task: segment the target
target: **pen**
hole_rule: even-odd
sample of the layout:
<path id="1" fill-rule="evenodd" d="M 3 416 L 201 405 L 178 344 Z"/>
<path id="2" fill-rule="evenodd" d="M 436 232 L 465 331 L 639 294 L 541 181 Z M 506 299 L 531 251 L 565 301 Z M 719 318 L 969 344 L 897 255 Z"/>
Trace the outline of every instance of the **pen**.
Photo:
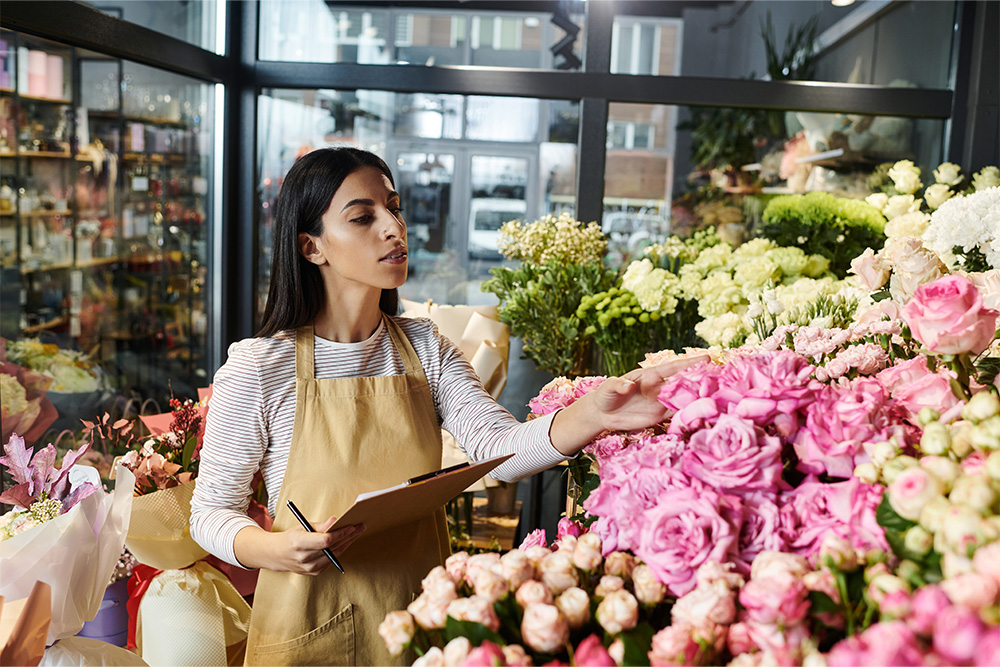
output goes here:
<path id="1" fill-rule="evenodd" d="M 316 532 L 313 527 L 293 503 L 290 499 L 285 502 L 289 508 L 306 531 L 314 533 Z M 338 560 L 328 548 L 324 548 L 322 551 L 338 570 L 342 573 L 344 573 L 344 569 Z"/>
<path id="2" fill-rule="evenodd" d="M 448 473 L 464 468 L 469 467 L 469 462 L 464 462 L 459 464 L 446 468 L 414 477 L 409 479 L 406 484 L 411 485 L 423 481 Z"/>

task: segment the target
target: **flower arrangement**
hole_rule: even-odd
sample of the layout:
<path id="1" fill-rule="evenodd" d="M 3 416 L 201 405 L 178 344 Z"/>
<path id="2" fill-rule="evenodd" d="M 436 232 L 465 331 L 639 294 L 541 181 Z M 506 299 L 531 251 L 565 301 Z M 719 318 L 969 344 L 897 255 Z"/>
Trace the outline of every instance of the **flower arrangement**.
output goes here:
<path id="1" fill-rule="evenodd" d="M 98 490 L 92 482 L 83 482 L 72 489 L 69 479 L 69 472 L 74 464 L 86 451 L 89 445 L 85 444 L 77 450 L 68 452 L 63 458 L 61 466 L 56 468 L 56 449 L 52 444 L 48 444 L 36 453 L 32 447 L 25 447 L 25 440 L 13 433 L 4 447 L 5 456 L 0 457 L 0 464 L 6 468 L 15 482 L 14 486 L 0 494 L 0 503 L 15 505 L 14 509 L 0 517 L 0 540 L 5 540 L 65 513 L 85 498 Z"/>
<path id="2" fill-rule="evenodd" d="M 590 364 L 589 342 L 576 312 L 582 297 L 608 289 L 613 285 L 615 273 L 602 264 L 607 242 L 597 225 L 577 222 L 566 213 L 557 217 L 547 216 L 527 224 L 516 221 L 505 223 L 500 229 L 502 253 L 507 259 L 521 261 L 517 268 L 499 267 L 491 269 L 492 278 L 482 284 L 482 290 L 497 295 L 500 301 L 498 313 L 501 321 L 511 327 L 511 334 L 523 338 L 523 354 L 540 368 L 556 375 L 582 374 Z"/>
<path id="3" fill-rule="evenodd" d="M 927 226 L 923 231 L 922 238 L 927 246 L 938 253 L 950 267 L 976 271 L 1000 268 L 1000 186 L 978 189 L 972 194 L 954 197 L 943 203 L 931 214 Z"/>
<path id="4" fill-rule="evenodd" d="M 884 228 L 887 220 L 878 209 L 868 203 L 849 198 L 837 197 L 821 191 L 802 195 L 784 195 L 773 198 L 764 209 L 759 233 L 764 238 L 770 239 L 780 246 L 801 248 L 808 255 L 820 255 L 828 259 L 830 271 L 842 278 L 847 275 L 850 261 L 867 248 L 880 249 L 885 239 Z"/>
<path id="5" fill-rule="evenodd" d="M 53 344 L 43 344 L 37 338 L 7 342 L 7 353 L 9 360 L 26 368 L 40 372 L 52 378 L 51 391 L 80 393 L 96 391 L 101 388 L 101 378 L 98 370 L 90 359 L 82 353 L 70 350 L 65 350 Z"/>
<path id="6" fill-rule="evenodd" d="M 16 432 L 29 443 L 34 443 L 57 418 L 57 411 L 46 394 L 53 380 L 44 374 L 23 367 L 8 360 L 7 353 L 7 341 L 0 337 L 0 423 L 2 423 L 0 437 L 5 442 Z"/>

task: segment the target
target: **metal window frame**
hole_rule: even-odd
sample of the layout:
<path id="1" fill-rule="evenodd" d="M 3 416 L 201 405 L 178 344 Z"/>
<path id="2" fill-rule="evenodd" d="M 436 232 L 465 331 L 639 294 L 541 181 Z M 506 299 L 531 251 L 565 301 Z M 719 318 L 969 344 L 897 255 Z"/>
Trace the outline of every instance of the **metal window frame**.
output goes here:
<path id="1" fill-rule="evenodd" d="M 387 91 L 525 97 L 581 101 L 579 141 L 581 160 L 577 174 L 578 217 L 599 220 L 602 210 L 608 106 L 611 102 L 779 109 L 949 119 L 949 158 L 970 168 L 996 158 L 995 142 L 985 148 L 978 135 L 996 138 L 996 62 L 989 62 L 995 49 L 974 26 L 997 23 L 997 4 L 960 1 L 955 50 L 958 60 L 953 90 L 902 89 L 879 86 L 813 82 L 777 82 L 680 76 L 639 76 L 610 74 L 611 35 L 615 17 L 664 13 L 668 7 L 684 3 L 578 2 L 562 3 L 573 12 L 586 14 L 582 71 L 561 71 L 437 66 L 292 63 L 259 61 L 257 49 L 258 1 L 227 0 L 227 55 L 223 56 L 68 0 L 3 3 L 1 26 L 226 86 L 227 105 L 223 160 L 236 168 L 226 170 L 223 196 L 222 265 L 214 269 L 213 278 L 224 282 L 212 358 L 219 365 L 225 344 L 252 334 L 258 251 L 254 204 L 256 151 L 257 96 L 262 88 L 329 88 L 347 90 L 374 88 Z M 501 0 L 451 1 L 424 0 L 418 3 L 388 2 L 380 6 L 463 11 L 510 11 L 510 4 Z M 559 3 L 553 0 L 532 0 L 518 4 L 521 11 L 552 12 Z M 335 2 L 335 4 L 365 6 L 371 2 Z"/>

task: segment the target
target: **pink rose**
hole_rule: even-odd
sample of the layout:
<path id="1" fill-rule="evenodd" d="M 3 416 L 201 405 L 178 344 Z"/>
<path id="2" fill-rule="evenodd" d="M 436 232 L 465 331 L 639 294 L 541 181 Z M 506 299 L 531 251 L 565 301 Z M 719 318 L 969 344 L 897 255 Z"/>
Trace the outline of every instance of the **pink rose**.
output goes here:
<path id="1" fill-rule="evenodd" d="M 763 552 L 753 561 L 750 576 L 754 579 L 762 579 L 770 577 L 778 577 L 787 576 L 795 578 L 801 578 L 813 570 L 807 558 L 798 554 L 772 550 Z"/>
<path id="2" fill-rule="evenodd" d="M 848 539 L 856 549 L 863 551 L 874 549 L 890 551 L 884 530 L 877 522 L 875 512 L 882 499 L 882 487 L 868 485 L 855 478 L 835 483 L 824 483 L 810 475 L 792 491 L 782 494 L 781 501 L 782 529 L 789 551 L 808 557 L 818 552 L 825 537 L 832 533 Z"/>
<path id="3" fill-rule="evenodd" d="M 801 661 L 800 649 L 803 642 L 811 637 L 806 623 L 801 623 L 790 626 L 783 626 L 779 624 L 762 623 L 749 619 L 746 622 L 747 630 L 751 639 L 758 648 L 773 654 L 778 664 L 791 665 Z"/>
<path id="4" fill-rule="evenodd" d="M 465 551 L 459 551 L 447 558 L 445 562 L 445 568 L 455 584 L 458 585 L 464 581 L 466 563 L 470 555 Z"/>
<path id="5" fill-rule="evenodd" d="M 506 664 L 504 653 L 500 646 L 488 640 L 484 640 L 481 645 L 471 650 L 463 663 L 463 667 L 501 666 Z"/>
<path id="6" fill-rule="evenodd" d="M 943 610 L 935 621 L 933 633 L 933 645 L 935 650 L 945 658 L 955 664 L 970 662 L 975 653 L 975 648 L 983 634 L 985 629 L 977 614 L 965 606 L 955 605 Z"/>
<path id="7" fill-rule="evenodd" d="M 562 552 L 554 552 L 544 558 L 539 565 L 539 573 L 541 581 L 556 595 L 573 586 L 577 585 L 579 581 L 578 573 L 573 564 L 571 557 Z"/>
<path id="8" fill-rule="evenodd" d="M 926 357 L 919 356 L 890 367 L 878 373 L 877 377 L 890 392 L 891 396 L 908 411 L 911 423 L 916 423 L 917 414 L 925 407 L 930 407 L 940 412 L 945 412 L 957 405 L 958 400 L 951 388 L 950 383 L 955 373 L 943 368 L 936 373 L 929 370 Z"/>
<path id="9" fill-rule="evenodd" d="M 595 634 L 591 634 L 579 643 L 574 653 L 574 664 L 583 667 L 617 667 L 617 665 L 608 652 L 603 646 L 599 637 Z"/>
<path id="10" fill-rule="evenodd" d="M 421 595 L 408 605 L 407 610 L 414 618 L 419 626 L 425 630 L 431 630 L 443 628 L 446 620 L 448 607 L 452 600 L 445 599 L 441 600 L 431 600 L 426 593 Z"/>
<path id="11" fill-rule="evenodd" d="M 852 260 L 850 272 L 858 276 L 861 280 L 863 287 L 870 292 L 874 292 L 882 288 L 889 278 L 891 268 L 884 265 L 871 248 L 867 248 L 863 254 Z"/>
<path id="12" fill-rule="evenodd" d="M 574 565 L 580 569 L 590 573 L 598 570 L 603 561 L 602 550 L 602 543 L 600 537 L 593 533 L 587 533 L 578 537 L 576 546 L 573 551 L 572 560 Z"/>
<path id="13" fill-rule="evenodd" d="M 477 576 L 474 585 L 475 594 L 493 602 L 500 600 L 508 594 L 509 588 L 507 580 L 501 575 L 491 570 L 481 570 Z"/>
<path id="14" fill-rule="evenodd" d="M 713 585 L 717 582 L 722 581 L 729 589 L 738 590 L 745 584 L 745 578 L 734 570 L 734 563 L 722 563 L 714 561 L 709 561 L 700 566 L 696 574 L 697 586 L 709 586 Z"/>
<path id="15" fill-rule="evenodd" d="M 662 491 L 657 505 L 646 510 L 642 516 L 638 547 L 634 550 L 636 555 L 652 569 L 656 577 L 675 595 L 682 595 L 696 587 L 695 573 L 700 565 L 709 560 L 729 561 L 730 552 L 736 550 L 739 525 L 742 517 L 738 498 L 718 494 L 705 487 L 697 488 L 689 487 Z"/>
<path id="16" fill-rule="evenodd" d="M 975 649 L 973 664 L 979 667 L 988 667 L 1000 665 L 1000 631 L 999 633 L 994 626 L 993 631 L 988 631 L 982 636 Z"/>
<path id="17" fill-rule="evenodd" d="M 912 597 L 910 605 L 910 613 L 906 619 L 907 625 L 916 633 L 922 635 L 930 635 L 933 629 L 935 620 L 943 610 L 951 606 L 952 602 L 939 584 L 931 584 L 917 589 Z"/>
<path id="18" fill-rule="evenodd" d="M 714 583 L 698 587 L 679 598 L 671 610 L 673 623 L 687 623 L 693 626 L 706 622 L 717 624 L 728 624 L 734 620 L 736 613 L 735 595 L 724 580 L 718 579 Z"/>
<path id="19" fill-rule="evenodd" d="M 545 547 L 547 546 L 545 529 L 536 529 L 527 534 L 517 549 L 526 550 L 531 547 L 538 546 Z"/>
<path id="20" fill-rule="evenodd" d="M 687 449 L 681 459 L 681 465 L 684 472 L 721 491 L 742 492 L 774 488 L 780 481 L 782 469 L 781 449 L 782 444 L 779 438 L 767 435 L 751 421 L 731 414 L 722 414 L 711 427 L 698 430 L 691 436 Z"/>
<path id="21" fill-rule="evenodd" d="M 692 627 L 686 624 L 676 624 L 662 629 L 653 636 L 651 647 L 648 656 L 652 667 L 662 667 L 678 665 L 688 665 L 699 664 L 698 658 L 702 648 L 692 639 Z"/>
<path id="22" fill-rule="evenodd" d="M 638 602 L 632 594 L 624 590 L 618 590 L 610 593 L 601 601 L 596 610 L 595 614 L 600 625 L 610 634 L 617 634 L 625 630 L 632 630 L 638 623 Z"/>
<path id="23" fill-rule="evenodd" d="M 552 605 L 535 603 L 527 606 L 524 611 L 521 628 L 522 635 L 525 642 L 530 648 L 543 653 L 554 653 L 565 645 L 569 636 L 569 624 L 558 608 Z"/>
<path id="24" fill-rule="evenodd" d="M 580 524 L 566 517 L 561 517 L 557 525 L 557 534 L 556 539 L 558 540 L 566 535 L 570 535 L 574 537 L 580 537 L 585 531 Z"/>
<path id="25" fill-rule="evenodd" d="M 622 435 L 615 433 L 609 433 L 604 436 L 593 441 L 584 448 L 585 452 L 594 456 L 598 463 L 598 465 L 602 465 L 605 461 L 611 458 L 623 449 L 626 445 L 626 440 Z M 563 517 L 558 524 L 561 525 L 570 519 Z"/>
<path id="26" fill-rule="evenodd" d="M 456 637 L 447 643 L 443 649 L 444 660 L 446 667 L 453 667 L 465 664 L 468 657 L 473 648 L 470 641 L 467 637 Z"/>
<path id="27" fill-rule="evenodd" d="M 750 636 L 749 628 L 745 622 L 741 621 L 729 626 L 727 637 L 727 647 L 730 653 L 734 656 L 749 652 L 755 649 L 756 645 Z"/>
<path id="28" fill-rule="evenodd" d="M 996 541 L 987 545 L 979 547 L 974 554 L 972 560 L 975 571 L 989 577 L 998 585 L 1000 585 L 1000 541 Z"/>
<path id="29" fill-rule="evenodd" d="M 895 511 L 902 517 L 911 521 L 917 521 L 924 506 L 933 499 L 943 495 L 943 488 L 937 477 L 918 466 L 914 466 L 901 471 L 888 487 L 887 491 L 890 504 Z"/>
<path id="30" fill-rule="evenodd" d="M 951 274 L 917 288 L 911 301 L 904 307 L 902 315 L 914 336 L 932 351 L 939 354 L 981 353 L 989 344 L 995 331 L 998 312 L 985 307 L 980 293 L 970 279 L 957 274 Z"/>
<path id="31" fill-rule="evenodd" d="M 474 586 L 476 579 L 481 571 L 495 568 L 495 571 L 502 571 L 500 563 L 500 553 L 488 552 L 470 556 L 466 562 L 465 575 L 464 574 L 465 581 L 469 586 Z"/>
<path id="32" fill-rule="evenodd" d="M 748 619 L 763 624 L 778 624 L 789 626 L 800 623 L 807 615 L 810 605 L 808 597 L 809 592 L 802 580 L 789 575 L 777 575 L 751 578 L 739 593 L 739 601 L 746 610 Z"/>
<path id="33" fill-rule="evenodd" d="M 993 579 L 977 572 L 965 572 L 945 579 L 940 582 L 941 587 L 952 601 L 956 604 L 962 605 L 977 613 L 981 610 L 996 603 L 1000 590 L 1000 585 Z"/>
<path id="34" fill-rule="evenodd" d="M 743 503 L 743 519 L 738 542 L 739 554 L 735 561 L 741 572 L 747 572 L 750 564 L 764 551 L 782 551 L 787 547 L 781 529 L 781 516 L 779 508 L 775 501 L 777 494 L 773 492 L 759 491 L 742 495 Z"/>

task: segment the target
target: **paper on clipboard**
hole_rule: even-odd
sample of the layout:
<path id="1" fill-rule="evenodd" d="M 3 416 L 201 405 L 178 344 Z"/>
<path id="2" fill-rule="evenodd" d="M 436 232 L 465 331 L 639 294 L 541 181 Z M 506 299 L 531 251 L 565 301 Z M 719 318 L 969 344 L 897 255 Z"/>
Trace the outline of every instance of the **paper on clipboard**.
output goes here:
<path id="1" fill-rule="evenodd" d="M 366 534 L 373 534 L 429 515 L 465 490 L 470 485 L 513 456 L 515 454 L 507 454 L 478 462 L 413 483 L 408 482 L 379 491 L 359 495 L 355 502 L 329 530 L 340 528 L 356 524 L 364 524 Z"/>

